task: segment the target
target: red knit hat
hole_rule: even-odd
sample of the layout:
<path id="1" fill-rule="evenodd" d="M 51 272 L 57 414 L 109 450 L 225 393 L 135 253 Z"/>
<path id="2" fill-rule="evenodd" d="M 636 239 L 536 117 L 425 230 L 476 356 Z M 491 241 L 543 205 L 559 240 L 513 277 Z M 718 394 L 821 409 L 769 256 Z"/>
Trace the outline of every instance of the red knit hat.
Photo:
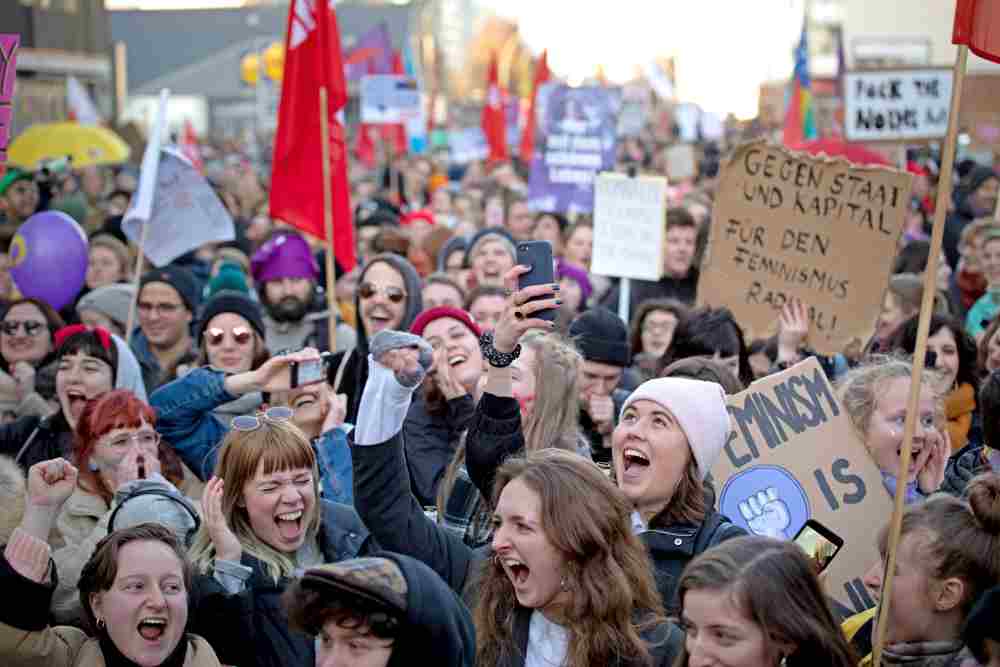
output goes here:
<path id="1" fill-rule="evenodd" d="M 452 318 L 459 321 L 465 325 L 477 338 L 481 336 L 480 329 L 472 317 L 467 311 L 457 308 L 446 306 L 441 306 L 426 310 L 419 314 L 414 321 L 409 332 L 422 337 L 423 333 L 428 324 L 440 318 Z"/>

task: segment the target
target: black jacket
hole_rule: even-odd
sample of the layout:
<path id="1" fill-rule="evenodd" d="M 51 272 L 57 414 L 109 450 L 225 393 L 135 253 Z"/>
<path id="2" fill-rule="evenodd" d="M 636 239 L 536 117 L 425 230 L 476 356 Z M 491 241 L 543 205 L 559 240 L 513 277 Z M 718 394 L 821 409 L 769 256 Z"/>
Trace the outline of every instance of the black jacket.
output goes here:
<path id="1" fill-rule="evenodd" d="M 747 534 L 744 530 L 710 508 L 701 524 L 667 524 L 658 517 L 652 518 L 648 530 L 640 534 L 653 562 L 654 573 L 664 606 L 669 611 L 676 607 L 676 586 L 683 569 L 693 557 L 724 540 Z M 516 399 L 484 393 L 468 432 L 466 443 L 466 465 L 471 479 L 481 492 L 492 489 L 496 470 L 505 458 L 524 450 L 524 440 Z M 492 497 L 487 492 L 484 497 Z"/>
<path id="2" fill-rule="evenodd" d="M 215 650 L 222 663 L 247 667 L 313 667 L 315 663 L 314 637 L 290 630 L 280 599 L 290 580 L 283 579 L 276 582 L 267 573 L 263 563 L 244 553 L 241 563 L 254 570 L 244 592 L 234 595 L 229 595 L 211 575 L 199 575 L 195 581 L 189 630 L 205 638 Z M 323 519 L 318 542 L 325 562 L 334 562 L 367 555 L 379 548 L 351 506 L 321 500 Z"/>
<path id="3" fill-rule="evenodd" d="M 635 313 L 641 303 L 647 300 L 669 298 L 678 300 L 686 305 L 693 306 L 696 296 L 699 273 L 698 268 L 692 267 L 687 277 L 680 279 L 663 276 L 659 281 L 649 281 L 632 279 L 630 285 L 630 316 Z M 618 313 L 620 286 L 616 286 L 601 300 L 600 305 Z"/>
<path id="4" fill-rule="evenodd" d="M 947 464 L 944 480 L 939 490 L 960 498 L 964 496 L 968 484 L 976 475 L 991 471 L 989 463 L 984 459 L 982 447 L 971 447 L 951 458 Z"/>
<path id="5" fill-rule="evenodd" d="M 0 427 L 0 454 L 15 458 L 17 462 L 25 471 L 36 463 L 60 457 L 71 460 L 73 435 L 72 430 L 62 414 L 59 412 L 43 419 L 36 416 L 25 417 Z"/>
<path id="6" fill-rule="evenodd" d="M 447 401 L 447 414 L 430 415 L 422 392 L 417 392 L 412 403 L 403 426 L 406 456 L 413 492 L 420 504 L 425 507 L 436 505 L 436 498 L 439 484 L 453 458 L 462 436 L 473 416 L 475 405 L 471 396 L 467 395 Z"/>

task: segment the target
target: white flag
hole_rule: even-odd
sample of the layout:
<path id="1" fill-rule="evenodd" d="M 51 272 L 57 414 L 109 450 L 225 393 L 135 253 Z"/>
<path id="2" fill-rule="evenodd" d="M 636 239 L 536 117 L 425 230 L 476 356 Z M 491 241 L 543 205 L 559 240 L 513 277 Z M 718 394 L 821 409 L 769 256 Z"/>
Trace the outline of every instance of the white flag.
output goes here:
<path id="1" fill-rule="evenodd" d="M 67 104 L 72 118 L 82 125 L 101 125 L 101 117 L 92 99 L 80 81 L 73 76 L 67 76 Z"/>

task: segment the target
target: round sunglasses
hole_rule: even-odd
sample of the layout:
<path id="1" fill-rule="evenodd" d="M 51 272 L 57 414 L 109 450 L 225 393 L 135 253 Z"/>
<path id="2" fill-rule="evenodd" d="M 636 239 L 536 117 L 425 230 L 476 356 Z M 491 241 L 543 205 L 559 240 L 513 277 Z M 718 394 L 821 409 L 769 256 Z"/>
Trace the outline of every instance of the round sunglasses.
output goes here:
<path id="1" fill-rule="evenodd" d="M 45 322 L 33 321 L 28 321 L 8 320 L 0 323 L 0 330 L 4 334 L 10 336 L 15 335 L 19 329 L 23 328 L 25 335 L 31 337 L 38 335 L 46 326 Z"/>
<path id="2" fill-rule="evenodd" d="M 367 300 L 380 293 L 384 295 L 391 303 L 397 304 L 403 301 L 407 295 L 405 291 L 400 288 L 392 286 L 384 287 L 380 287 L 376 286 L 371 283 L 365 282 L 358 287 L 358 293 L 361 299 Z"/>
<path id="3" fill-rule="evenodd" d="M 293 409 L 285 406 L 277 406 L 269 408 L 266 412 L 251 415 L 243 415 L 235 417 L 231 422 L 231 429 L 242 432 L 251 432 L 260 428 L 265 421 L 273 423 L 289 421 L 292 417 L 294 413 Z"/>
<path id="4" fill-rule="evenodd" d="M 251 341 L 253 334 L 251 330 L 245 327 L 240 326 L 232 329 L 231 334 L 233 339 L 237 345 L 245 345 Z M 205 336 L 207 344 L 214 347 L 222 344 L 226 335 L 226 331 L 220 328 L 209 328 L 205 333 Z"/>

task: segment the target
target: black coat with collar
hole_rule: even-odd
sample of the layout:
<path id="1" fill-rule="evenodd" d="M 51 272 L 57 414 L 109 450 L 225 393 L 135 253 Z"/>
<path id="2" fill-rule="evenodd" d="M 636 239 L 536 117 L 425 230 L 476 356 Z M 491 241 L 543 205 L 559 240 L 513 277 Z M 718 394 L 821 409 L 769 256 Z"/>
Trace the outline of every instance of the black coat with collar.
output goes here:
<path id="1" fill-rule="evenodd" d="M 196 578 L 192 599 L 192 611 L 188 630 L 205 638 L 215 650 L 222 663 L 244 667 L 315 667 L 315 638 L 291 630 L 281 604 L 281 596 L 291 580 L 283 579 L 276 582 L 268 574 L 260 560 L 244 554 L 240 562 L 254 571 L 240 594 L 228 594 L 211 575 L 202 575 Z M 325 563 L 330 563 L 368 555 L 379 548 L 351 506 L 321 500 L 323 521 L 319 537 L 319 546 Z"/>
<path id="2" fill-rule="evenodd" d="M 60 457 L 71 461 L 73 433 L 61 411 L 47 417 L 27 416 L 0 427 L 0 454 L 14 458 L 25 472 L 36 463 Z"/>

